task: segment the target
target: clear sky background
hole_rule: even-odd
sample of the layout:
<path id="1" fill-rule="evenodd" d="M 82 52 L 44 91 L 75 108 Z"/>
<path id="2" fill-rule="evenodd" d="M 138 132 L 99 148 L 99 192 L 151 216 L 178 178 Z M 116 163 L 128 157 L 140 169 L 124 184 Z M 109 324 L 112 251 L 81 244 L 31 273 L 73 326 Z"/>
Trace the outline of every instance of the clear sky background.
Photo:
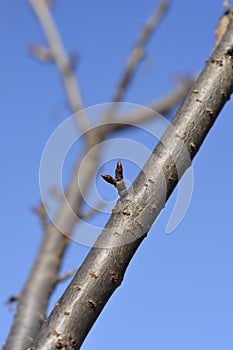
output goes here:
<path id="1" fill-rule="evenodd" d="M 194 160 L 194 189 L 190 206 L 186 215 L 179 227 L 169 236 L 164 231 L 176 197 L 176 193 L 171 197 L 158 221 L 140 247 L 127 270 L 124 281 L 106 306 L 87 338 L 81 349 L 106 349 L 215 350 L 231 350 L 233 346 L 233 266 L 232 203 L 233 193 L 232 138 L 233 128 L 232 113 L 233 103 L 229 100 Z M 58 125 L 70 115 L 62 84 L 55 66 L 38 62 L 28 54 L 28 46 L 33 43 L 47 44 L 45 39 L 27 1 L 17 0 L 0 1 L 1 83 L 1 120 L 2 198 L 1 215 L 2 243 L 0 247 L 1 264 L 0 325 L 0 344 L 4 342 L 14 315 L 4 303 L 13 294 L 19 293 L 27 277 L 41 240 L 41 229 L 38 219 L 30 212 L 30 207 L 38 203 L 40 196 L 38 179 L 41 154 L 49 136 Z M 79 51 L 77 71 L 86 107 L 110 101 L 129 53 L 142 26 L 158 1 L 94 1 L 57 0 L 54 10 L 54 16 L 68 52 Z M 142 104 L 146 104 L 174 88 L 177 77 L 201 70 L 214 45 L 214 30 L 218 19 L 223 11 L 222 0 L 191 1 L 177 0 L 172 2 L 170 10 L 148 45 L 146 58 L 137 71 L 124 101 Z M 62 268 L 62 272 L 80 265 L 89 248 L 72 242 Z M 63 283 L 58 286 L 51 300 L 50 308 L 60 296 L 67 283 Z M 110 190 L 107 183 L 98 182 L 102 192 Z"/>

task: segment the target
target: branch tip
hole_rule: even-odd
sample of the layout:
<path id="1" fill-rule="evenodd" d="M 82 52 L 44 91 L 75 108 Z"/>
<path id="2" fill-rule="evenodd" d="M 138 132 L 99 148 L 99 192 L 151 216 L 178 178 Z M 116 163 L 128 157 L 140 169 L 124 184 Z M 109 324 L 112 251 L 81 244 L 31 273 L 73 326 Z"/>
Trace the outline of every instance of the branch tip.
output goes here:
<path id="1" fill-rule="evenodd" d="M 30 54 L 37 58 L 38 60 L 46 62 L 54 60 L 54 56 L 52 51 L 51 50 L 51 49 L 44 47 L 40 45 L 34 44 L 30 44 L 28 48 Z"/>
<path id="2" fill-rule="evenodd" d="M 107 182 L 115 186 L 116 186 L 116 180 L 112 177 L 109 175 L 105 174 L 101 174 L 101 177 Z"/>
<path id="3" fill-rule="evenodd" d="M 123 179 L 123 169 L 122 164 L 120 160 L 118 160 L 115 173 L 116 179 L 116 181 L 119 181 Z"/>

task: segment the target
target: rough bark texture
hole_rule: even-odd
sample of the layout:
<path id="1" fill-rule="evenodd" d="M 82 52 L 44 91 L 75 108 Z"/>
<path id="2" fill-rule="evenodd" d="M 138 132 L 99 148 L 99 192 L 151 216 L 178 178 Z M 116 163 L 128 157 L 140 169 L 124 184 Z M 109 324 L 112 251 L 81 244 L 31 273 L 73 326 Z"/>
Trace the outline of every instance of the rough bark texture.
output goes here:
<path id="1" fill-rule="evenodd" d="M 55 225 L 49 225 L 43 221 L 43 237 L 41 246 L 28 278 L 20 295 L 14 320 L 8 337 L 4 346 L 4 350 L 22 350 L 30 345 L 38 332 L 44 319 L 49 299 L 59 279 L 58 274 L 67 245 L 68 239 L 62 235 L 56 227 L 56 225 L 69 236 L 78 219 L 67 207 L 66 202 L 61 200 L 58 210 L 53 221 Z M 86 131 L 89 125 L 88 117 L 82 108 L 83 104 L 78 81 L 70 57 L 66 52 L 52 15 L 48 0 L 28 0 L 34 10 L 48 43 L 48 49 L 38 45 L 31 46 L 31 52 L 39 59 L 46 60 L 48 59 L 55 63 L 61 75 L 70 107 L 73 112 L 80 110 L 77 116 L 76 121 L 81 131 Z M 115 95 L 117 100 L 121 99 L 129 86 L 139 62 L 142 57 L 135 54 L 144 52 L 144 46 L 165 14 L 170 1 L 166 0 L 162 1 L 143 27 L 138 39 L 124 69 L 122 78 L 117 86 Z M 83 157 L 113 131 L 129 126 L 124 114 L 122 123 L 110 124 L 115 110 L 113 107 L 106 115 L 107 124 L 96 132 L 86 133 L 86 145 Z M 181 83 L 180 88 L 155 102 L 150 107 L 162 114 L 169 112 L 187 92 L 190 81 Z M 72 208 L 81 216 L 80 210 L 83 200 L 77 182 L 80 161 L 79 159 L 66 192 L 66 197 Z M 81 176 L 82 192 L 87 190 L 92 179 L 95 174 L 100 153 L 94 151 L 86 164 L 85 174 Z M 135 124 L 154 117 L 155 113 L 140 113 L 136 110 L 131 114 L 129 123 Z"/>
<path id="2" fill-rule="evenodd" d="M 93 324 L 106 303 L 114 291 L 121 284 L 126 269 L 132 257 L 175 187 L 181 176 L 190 165 L 190 161 L 196 154 L 219 113 L 230 96 L 233 90 L 233 23 L 231 23 L 228 30 L 208 61 L 203 71 L 182 105 L 172 123 L 155 149 L 133 185 L 134 192 L 132 197 L 132 190 L 123 200 L 119 200 L 109 220 L 101 234 L 74 278 L 57 304 L 49 317 L 44 323 L 40 332 L 30 349 L 50 350 L 59 348 L 70 349 L 79 349 Z"/>

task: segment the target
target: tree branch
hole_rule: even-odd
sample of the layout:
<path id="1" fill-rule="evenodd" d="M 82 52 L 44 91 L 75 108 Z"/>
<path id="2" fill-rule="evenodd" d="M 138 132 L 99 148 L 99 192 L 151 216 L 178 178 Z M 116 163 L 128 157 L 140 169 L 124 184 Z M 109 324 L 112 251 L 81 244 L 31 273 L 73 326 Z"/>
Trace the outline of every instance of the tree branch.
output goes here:
<path id="1" fill-rule="evenodd" d="M 45 231 L 48 224 L 48 218 L 47 214 L 46 209 L 43 202 L 41 200 L 39 204 L 37 207 L 34 206 L 31 208 L 32 212 L 36 214 L 39 218 L 41 223 L 41 226 Z"/>
<path id="2" fill-rule="evenodd" d="M 170 112 L 187 94 L 189 90 L 193 85 L 196 79 L 195 77 L 188 79 L 183 79 L 174 90 L 161 97 L 147 106 L 148 108 L 141 109 L 137 110 L 137 108 L 131 112 L 124 115 L 121 115 L 116 118 L 116 124 L 113 124 L 110 126 L 114 131 L 125 128 L 131 125 L 137 125 L 141 123 L 145 122 L 153 118 L 158 114 L 164 115 Z"/>
<path id="3" fill-rule="evenodd" d="M 64 236 L 56 227 L 56 224 L 59 228 L 62 221 L 66 228 L 66 233 L 69 237 L 73 228 L 77 221 L 77 217 L 72 214 L 66 203 L 62 202 L 54 219 L 55 225 L 51 224 L 47 225 L 41 247 L 28 280 L 21 294 L 15 318 L 9 336 L 3 350 L 22 350 L 29 346 L 40 328 L 45 316 L 48 300 L 58 280 L 58 273 L 69 239 Z M 75 78 L 71 69 L 68 57 L 65 54 L 51 17 L 44 0 L 29 0 L 34 8 L 40 19 L 45 31 L 57 64 L 60 70 L 65 83 L 66 89 L 71 106 L 74 111 L 82 107 L 82 102 L 80 96 L 75 100 L 75 88 L 79 92 L 78 83 L 73 91 L 71 88 L 75 82 Z M 72 208 L 80 209 L 82 200 L 80 190 L 77 185 L 77 178 L 79 170 L 79 162 L 75 169 L 66 193 L 67 200 Z M 87 189 L 95 171 L 98 162 L 99 154 L 97 151 L 93 155 L 82 181 L 82 193 Z M 84 152 L 84 157 L 97 143 L 101 142 L 111 129 L 104 130 L 106 131 L 87 133 L 86 138 L 86 149 Z M 81 122 L 86 119 L 83 116 L 79 121 L 82 129 L 86 129 L 86 122 Z M 117 275 L 113 274 L 111 278 L 114 284 L 118 279 Z M 68 73 L 63 70 L 68 61 Z M 90 298 L 88 305 L 93 305 Z M 52 32 L 48 34 L 51 28 Z"/>
<path id="4" fill-rule="evenodd" d="M 87 155 L 89 150 L 94 150 L 90 156 L 90 161 L 85 162 L 85 166 L 82 166 L 82 174 L 79 175 L 80 161 L 76 166 L 72 177 L 65 194 L 66 200 L 61 202 L 53 221 L 54 222 L 46 226 L 42 243 L 29 277 L 21 293 L 13 323 L 11 328 L 10 333 L 4 346 L 4 350 L 23 350 L 29 346 L 34 337 L 38 332 L 45 317 L 48 301 L 59 279 L 58 272 L 69 241 L 67 237 L 71 237 L 71 233 L 75 224 L 78 222 L 78 216 L 74 213 L 80 209 L 83 198 L 82 195 L 88 188 L 98 164 L 99 154 L 99 150 L 93 146 L 102 141 L 102 135 L 95 128 L 92 133 L 87 134 L 87 143 L 86 150 L 83 156 Z M 57 227 L 65 227 L 64 232 L 60 232 Z M 77 182 L 78 174 L 81 182 L 79 186 Z M 73 208 L 73 212 L 70 208 Z"/>
<path id="5" fill-rule="evenodd" d="M 138 38 L 132 51 L 127 61 L 125 69 L 118 85 L 114 96 L 112 102 L 118 102 L 122 100 L 123 95 L 127 88 L 132 78 L 139 63 L 144 55 L 144 47 L 148 41 L 154 30 L 161 20 L 165 14 L 168 8 L 170 0 L 162 0 L 158 7 L 146 22 L 140 33 Z"/>
<path id="6" fill-rule="evenodd" d="M 77 213 L 80 211 L 82 200 L 80 189 L 77 185 L 77 178 L 79 173 L 80 161 L 75 168 L 70 182 L 66 192 L 66 201 L 61 202 L 52 224 L 46 226 L 42 243 L 31 272 L 21 294 L 13 324 L 5 345 L 3 350 L 22 350 L 28 347 L 40 328 L 45 317 L 48 301 L 58 281 L 58 273 L 69 239 L 56 228 L 59 227 L 65 227 L 65 234 L 70 237 L 73 228 L 77 221 L 77 216 L 70 209 L 70 206 Z M 82 108 L 82 101 L 79 90 L 79 87 L 75 79 L 69 59 L 66 54 L 45 0 L 29 0 L 41 24 L 49 43 L 49 48 L 62 76 L 70 105 L 74 112 Z M 99 150 L 96 149 L 92 154 L 90 162 L 86 162 L 87 166 L 85 173 L 81 178 L 82 193 L 85 193 L 95 173 L 97 167 L 99 156 Z M 102 141 L 111 130 L 110 128 L 104 128 L 86 133 L 86 147 L 83 156 L 87 155 L 89 150 L 94 149 L 95 146 Z M 87 124 L 86 117 L 83 112 L 80 119 L 80 112 L 78 122 L 82 130 L 86 130 Z M 149 26 L 147 31 L 151 32 Z"/>
<path id="7" fill-rule="evenodd" d="M 143 170 L 133 184 L 134 194 L 133 198 L 129 195 L 118 201 L 109 220 L 101 234 L 72 281 L 59 301 L 49 317 L 43 325 L 40 332 L 30 349 L 37 350 L 55 350 L 60 343 L 65 344 L 68 349 L 79 349 L 90 329 L 108 300 L 117 287 L 121 284 L 126 269 L 131 259 L 167 200 L 184 172 L 190 165 L 190 161 L 196 154 L 221 110 L 233 91 L 233 20 L 220 43 L 211 56 L 193 88 L 189 93 L 166 132 L 148 160 Z M 95 279 L 90 275 L 90 271 L 95 271 Z M 123 208 L 126 208 L 129 214 L 125 215 Z M 187 157 L 186 151 L 191 158 Z"/>
<path id="8" fill-rule="evenodd" d="M 45 317 L 48 301 L 58 281 L 58 272 L 60 268 L 62 259 L 65 253 L 69 239 L 62 233 L 58 230 L 56 224 L 62 219 L 66 226 L 66 233 L 68 237 L 77 221 L 77 217 L 71 214 L 70 208 L 67 208 L 67 203 L 63 201 L 60 205 L 56 216 L 54 220 L 55 224 L 51 223 L 46 225 L 43 240 L 39 251 L 28 279 L 21 293 L 13 323 L 9 334 L 3 349 L 23 350 L 30 344 L 40 328 Z M 36 13 L 49 42 L 51 52 L 64 80 L 64 82 L 71 108 L 74 112 L 82 109 L 82 102 L 78 84 L 72 71 L 69 59 L 66 54 L 52 18 L 49 11 L 47 2 L 44 0 L 28 0 Z M 81 208 L 82 196 L 76 182 L 79 166 L 79 162 L 74 171 L 74 175 L 67 190 L 67 199 L 72 208 Z M 87 188 L 96 168 L 98 157 L 97 153 L 93 158 L 83 183 L 83 191 Z M 87 127 L 87 121 L 84 113 L 79 114 L 79 118 L 77 121 L 82 130 Z M 93 146 L 92 140 L 98 142 L 96 137 L 91 138 L 87 134 L 86 143 L 87 145 L 84 154 L 88 152 L 89 148 Z"/>
<path id="9" fill-rule="evenodd" d="M 83 104 L 82 100 L 79 86 L 76 78 L 73 71 L 71 62 L 69 58 L 66 53 L 52 17 L 50 13 L 49 6 L 45 0 L 28 0 L 37 16 L 49 44 L 49 52 L 51 52 L 51 55 L 56 63 L 62 77 L 66 91 L 69 103 L 73 112 L 79 111 L 83 109 Z M 85 131 L 88 126 L 87 118 L 84 112 L 78 114 L 79 116 L 77 122 L 81 130 Z"/>

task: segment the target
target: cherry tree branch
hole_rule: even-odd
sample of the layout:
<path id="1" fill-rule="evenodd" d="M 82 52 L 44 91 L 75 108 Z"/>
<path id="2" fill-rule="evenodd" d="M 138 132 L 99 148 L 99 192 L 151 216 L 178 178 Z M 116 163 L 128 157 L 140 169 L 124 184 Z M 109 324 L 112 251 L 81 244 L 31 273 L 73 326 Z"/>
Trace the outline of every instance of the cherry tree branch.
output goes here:
<path id="1" fill-rule="evenodd" d="M 31 272 L 25 285 L 21 293 L 12 327 L 3 350 L 23 350 L 30 344 L 38 332 L 45 317 L 48 301 L 58 281 L 58 274 L 65 251 L 68 244 L 74 226 L 79 219 L 75 213 L 79 213 L 83 199 L 80 189 L 82 186 L 82 193 L 86 192 L 95 173 L 97 167 L 100 154 L 98 149 L 91 154 L 90 161 L 86 161 L 86 165 L 80 178 L 81 185 L 77 187 L 77 180 L 79 173 L 81 159 L 78 161 L 65 194 L 67 201 L 61 201 L 58 210 L 52 223 L 46 223 L 44 230 L 44 235 L 43 240 Z M 34 10 L 38 17 L 50 45 L 49 50 L 59 69 L 64 82 L 71 108 L 74 112 L 82 108 L 82 101 L 79 91 L 79 87 L 71 68 L 69 59 L 65 52 L 60 38 L 47 6 L 45 0 L 29 0 Z M 84 152 L 82 156 L 87 156 L 88 152 L 94 149 L 97 144 L 101 143 L 112 129 L 110 128 L 104 128 L 86 133 L 86 143 Z M 81 129 L 85 131 L 88 124 L 85 115 L 79 113 L 78 121 Z M 65 227 L 65 235 L 61 233 L 57 227 Z M 75 210 L 72 212 L 66 202 Z"/>
<path id="2" fill-rule="evenodd" d="M 62 345 L 70 349 L 79 349 L 89 331 L 112 294 L 122 281 L 127 267 L 140 244 L 147 234 L 150 228 L 177 184 L 181 176 L 191 164 L 191 159 L 193 159 L 226 102 L 230 97 L 233 91 L 233 20 L 218 46 L 213 52 L 201 74 L 181 106 L 171 124 L 152 153 L 145 166 L 133 184 L 133 197 L 129 194 L 118 201 L 108 222 L 80 268 L 63 295 L 58 301 L 50 316 L 43 325 L 36 339 L 29 349 L 36 350 L 53 350 Z"/>

